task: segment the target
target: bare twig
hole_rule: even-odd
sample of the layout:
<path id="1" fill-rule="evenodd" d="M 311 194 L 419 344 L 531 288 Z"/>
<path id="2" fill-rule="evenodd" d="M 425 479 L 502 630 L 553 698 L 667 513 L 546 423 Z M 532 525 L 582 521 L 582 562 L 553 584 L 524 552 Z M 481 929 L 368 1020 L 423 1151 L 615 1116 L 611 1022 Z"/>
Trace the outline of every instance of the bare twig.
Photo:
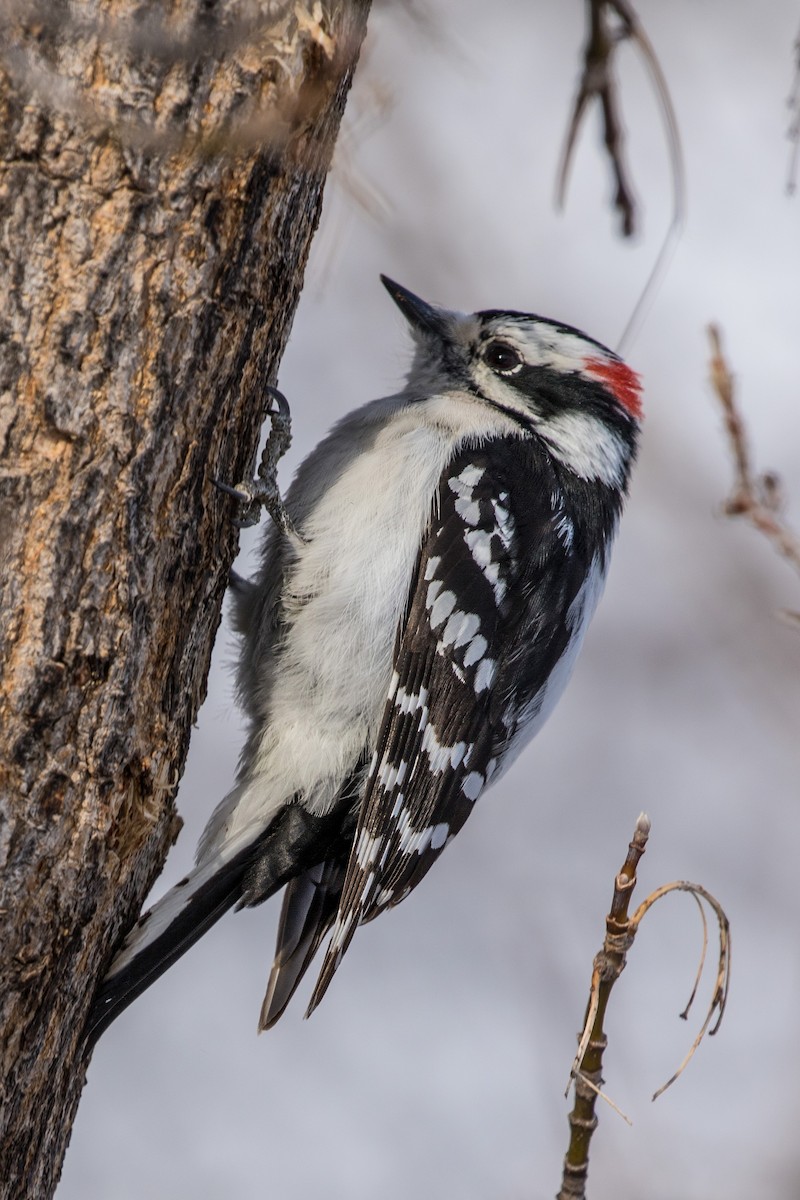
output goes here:
<path id="1" fill-rule="evenodd" d="M 700 885 L 679 881 L 662 886 L 646 898 L 629 919 L 627 911 L 636 881 L 636 869 L 646 847 L 650 829 L 649 819 L 643 813 L 638 820 L 625 862 L 615 881 L 611 908 L 606 920 L 606 935 L 603 947 L 594 960 L 589 1000 L 577 1054 L 572 1066 L 570 1079 L 575 1085 L 575 1104 L 569 1117 L 570 1141 L 564 1164 L 561 1189 L 556 1200 L 585 1200 L 589 1146 L 597 1121 L 594 1104 L 599 1096 L 630 1124 L 629 1118 L 601 1091 L 603 1055 L 607 1044 L 603 1024 L 611 990 L 626 964 L 626 957 L 644 916 L 658 900 L 674 891 L 688 891 L 698 903 L 703 923 L 703 944 L 700 965 L 688 1003 L 680 1016 L 686 1019 L 696 994 L 705 961 L 709 932 L 702 901 L 711 907 L 717 918 L 720 942 L 717 974 L 712 998 L 703 1024 L 689 1051 L 674 1074 L 653 1096 L 654 1101 L 676 1080 L 691 1059 L 704 1035 L 716 1033 L 726 1006 L 730 974 L 730 932 L 728 919 L 718 901 Z M 709 1028 L 716 1014 L 716 1024 Z"/>
<path id="2" fill-rule="evenodd" d="M 769 540 L 780 554 L 800 573 L 800 540 L 781 516 L 782 492 L 779 476 L 772 472 L 756 475 L 751 464 L 745 424 L 736 402 L 734 379 L 722 352 L 720 331 L 716 325 L 710 324 L 708 330 L 712 353 L 710 367 L 712 385 L 722 407 L 735 473 L 733 489 L 723 507 L 725 515 L 744 517 Z M 800 620 L 800 614 L 789 613 L 791 619 Z"/>
<path id="3" fill-rule="evenodd" d="M 718 1031 L 726 1006 L 730 981 L 731 953 L 730 925 L 726 914 L 717 899 L 700 885 L 684 881 L 676 881 L 659 888 L 646 898 L 635 912 L 630 922 L 632 935 L 636 931 L 644 916 L 657 901 L 674 891 L 685 891 L 692 895 L 700 908 L 703 924 L 703 945 L 700 966 L 688 1003 L 680 1015 L 682 1019 L 687 1019 L 696 994 L 700 975 L 704 966 L 707 944 L 707 922 L 701 901 L 705 901 L 716 915 L 719 931 L 719 954 L 714 991 L 703 1023 L 688 1052 L 675 1072 L 653 1095 L 653 1101 L 664 1093 L 677 1079 L 688 1064 L 706 1033 L 712 1036 Z M 717 1018 L 713 1027 L 709 1028 L 715 1014 Z"/>
<path id="4" fill-rule="evenodd" d="M 628 907 L 636 881 L 636 869 L 646 847 L 650 829 L 649 817 L 641 813 L 624 864 L 616 877 L 610 912 L 606 919 L 606 935 L 603 947 L 594 960 L 589 1002 L 578 1051 L 571 1070 L 570 1078 L 575 1084 L 575 1103 L 569 1117 L 570 1141 L 564 1163 L 561 1188 L 556 1200 L 581 1200 L 585 1195 L 590 1141 L 597 1124 L 595 1105 L 602 1083 L 602 1060 L 607 1041 L 603 1028 L 605 1013 L 611 990 L 625 966 L 627 952 L 633 940 L 628 919 Z"/>
<path id="5" fill-rule="evenodd" d="M 614 205 L 621 217 L 623 236 L 632 236 L 635 228 L 636 204 L 624 157 L 624 132 L 619 112 L 618 93 L 612 69 L 613 56 L 618 44 L 632 35 L 632 25 L 616 4 L 603 0 L 587 0 L 589 30 L 584 52 L 583 72 L 564 144 L 557 186 L 557 201 L 560 207 L 564 204 L 569 171 L 578 131 L 592 99 L 596 98 L 600 102 L 603 120 L 604 140 L 614 175 L 616 187 Z M 619 29 L 611 29 L 608 10 L 612 10 L 620 17 Z"/>
<path id="6" fill-rule="evenodd" d="M 629 0 L 587 0 L 589 30 L 584 51 L 584 67 L 565 140 L 557 180 L 557 205 L 564 207 L 568 177 L 578 132 L 592 99 L 597 98 L 601 104 L 605 144 L 611 163 L 616 185 L 614 204 L 621 216 L 623 236 L 632 236 L 636 226 L 637 213 L 635 197 L 624 159 L 624 128 L 621 120 L 617 86 L 613 73 L 613 57 L 618 45 L 629 39 L 637 47 L 652 81 L 665 129 L 672 176 L 672 215 L 660 249 L 643 289 L 619 341 L 618 349 L 622 349 L 642 315 L 662 275 L 679 235 L 685 216 L 685 172 L 678 126 L 668 87 L 654 49 Z M 616 16 L 617 28 L 611 28 L 610 14 Z"/>
<path id="7" fill-rule="evenodd" d="M 794 54 L 795 60 L 794 77 L 787 103 L 790 115 L 790 120 L 787 135 L 791 147 L 787 177 L 786 190 L 789 195 L 793 195 L 796 190 L 798 163 L 800 156 L 800 33 L 794 42 Z"/>
<path id="8" fill-rule="evenodd" d="M 614 204 L 621 216 L 623 236 L 632 236 L 636 226 L 636 201 L 624 158 L 625 136 L 621 118 L 617 84 L 613 74 L 613 58 L 618 45 L 629 39 L 637 46 L 651 76 L 664 121 L 672 167 L 675 212 L 683 216 L 685 184 L 685 176 L 677 122 L 666 82 L 655 52 L 632 5 L 626 0 L 586 0 L 589 30 L 584 51 L 584 67 L 565 140 L 557 180 L 557 204 L 564 205 L 569 172 L 578 131 L 592 99 L 598 99 L 601 106 L 605 147 L 608 152 L 616 184 Z M 610 15 L 617 17 L 618 25 L 612 29 Z"/>

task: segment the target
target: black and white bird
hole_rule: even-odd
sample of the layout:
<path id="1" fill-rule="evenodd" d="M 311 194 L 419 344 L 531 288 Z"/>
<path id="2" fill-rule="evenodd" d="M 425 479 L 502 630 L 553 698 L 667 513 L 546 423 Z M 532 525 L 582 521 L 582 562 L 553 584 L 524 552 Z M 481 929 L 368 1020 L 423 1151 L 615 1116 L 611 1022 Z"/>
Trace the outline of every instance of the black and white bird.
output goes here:
<path id="1" fill-rule="evenodd" d="M 287 519 L 271 526 L 256 581 L 236 584 L 237 626 L 243 640 L 237 685 L 250 724 L 236 783 L 207 822 L 192 873 L 144 914 L 122 944 L 96 999 L 87 1030 L 92 1039 L 232 906 L 254 906 L 285 887 L 276 953 L 258 1028 L 268 1028 L 279 1018 L 326 935 L 331 934 L 308 1012 L 320 1002 L 357 928 L 407 896 L 462 827 L 484 789 L 497 780 L 546 720 L 565 686 L 602 588 L 635 449 L 641 413 L 638 378 L 615 353 L 568 325 L 515 311 L 454 312 L 427 303 L 385 277 L 383 283 L 412 328 L 416 351 L 407 382 L 399 394 L 367 404 L 341 420 L 301 465 L 285 499 Z"/>

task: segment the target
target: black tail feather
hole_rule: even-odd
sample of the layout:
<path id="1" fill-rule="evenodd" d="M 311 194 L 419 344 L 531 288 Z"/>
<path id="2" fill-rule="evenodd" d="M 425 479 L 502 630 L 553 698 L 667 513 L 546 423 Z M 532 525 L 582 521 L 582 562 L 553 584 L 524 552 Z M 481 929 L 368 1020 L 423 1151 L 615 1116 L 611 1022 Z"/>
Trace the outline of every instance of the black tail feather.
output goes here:
<path id="1" fill-rule="evenodd" d="M 251 853 L 239 856 L 224 867 L 190 898 L 186 906 L 156 940 L 142 948 L 141 952 L 119 971 L 106 977 L 94 999 L 85 1028 L 86 1041 L 91 1048 L 113 1021 L 175 962 L 236 903 L 241 893 L 242 878 L 251 860 Z"/>
<path id="2" fill-rule="evenodd" d="M 345 875 L 346 859 L 322 863 L 292 880 L 286 887 L 278 931 L 276 953 L 259 1019 L 258 1032 L 271 1028 L 284 1012 L 336 916 Z"/>
<path id="3" fill-rule="evenodd" d="M 204 883 L 192 890 L 192 876 L 167 895 L 173 900 L 175 891 L 186 886 L 186 900 L 163 931 L 150 942 L 146 941 L 124 966 L 108 975 L 102 983 L 93 1002 L 85 1029 L 85 1038 L 90 1048 L 121 1012 L 152 984 L 234 905 L 254 905 L 263 902 L 292 879 L 325 860 L 331 853 L 346 862 L 354 827 L 352 812 L 337 810 L 321 815 L 311 814 L 298 804 L 289 804 L 280 810 L 270 826 Z M 140 925 L 155 914 L 147 914 L 140 921 Z"/>

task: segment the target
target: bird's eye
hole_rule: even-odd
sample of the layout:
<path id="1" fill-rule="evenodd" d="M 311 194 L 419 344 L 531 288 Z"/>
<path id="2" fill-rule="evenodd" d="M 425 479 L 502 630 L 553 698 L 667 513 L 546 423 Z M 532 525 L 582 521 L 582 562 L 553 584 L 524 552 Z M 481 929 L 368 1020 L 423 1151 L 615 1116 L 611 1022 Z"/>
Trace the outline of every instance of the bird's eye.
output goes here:
<path id="1" fill-rule="evenodd" d="M 483 351 L 482 357 L 488 366 L 494 371 L 501 374 L 513 374 L 521 368 L 523 360 L 519 352 L 509 344 L 498 341 L 492 341 L 487 344 Z"/>

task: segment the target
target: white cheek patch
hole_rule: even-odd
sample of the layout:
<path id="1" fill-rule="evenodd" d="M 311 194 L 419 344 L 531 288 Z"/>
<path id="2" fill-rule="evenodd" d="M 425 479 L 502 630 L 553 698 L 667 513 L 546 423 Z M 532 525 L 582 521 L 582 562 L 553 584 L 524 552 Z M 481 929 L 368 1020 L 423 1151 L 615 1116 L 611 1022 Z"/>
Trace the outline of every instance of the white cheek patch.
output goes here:
<path id="1" fill-rule="evenodd" d="M 629 449 L 623 439 L 604 423 L 587 413 L 565 412 L 549 418 L 538 425 L 538 433 L 558 459 L 579 477 L 589 481 L 599 481 L 611 487 L 622 487 L 630 454 Z"/>

